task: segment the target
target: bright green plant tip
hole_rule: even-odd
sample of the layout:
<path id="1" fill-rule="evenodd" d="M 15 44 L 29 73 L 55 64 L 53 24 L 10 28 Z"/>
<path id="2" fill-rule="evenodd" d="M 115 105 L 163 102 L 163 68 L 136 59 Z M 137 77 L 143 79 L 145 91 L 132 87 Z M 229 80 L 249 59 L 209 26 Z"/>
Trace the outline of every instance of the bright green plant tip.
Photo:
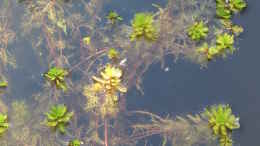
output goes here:
<path id="1" fill-rule="evenodd" d="M 7 115 L 6 114 L 2 114 L 1 112 L 0 117 L 0 135 L 4 133 L 9 127 L 9 125 L 7 121 Z"/>
<path id="2" fill-rule="evenodd" d="M 67 86 L 65 82 L 65 78 L 68 74 L 69 73 L 65 70 L 60 68 L 54 67 L 52 68 L 48 71 L 48 72 L 44 74 L 44 77 L 48 79 L 50 81 L 55 84 L 57 88 L 64 90 L 62 91 L 67 91 Z"/>
<path id="3" fill-rule="evenodd" d="M 114 11 L 110 11 L 108 15 L 106 17 L 111 24 L 115 24 L 117 21 L 121 21 L 124 19 L 122 17 L 118 15 L 119 14 Z"/>
<path id="4" fill-rule="evenodd" d="M 246 8 L 247 6 L 246 2 L 243 0 L 230 0 L 230 5 L 229 3 L 230 9 L 234 12 L 239 12 Z"/>
<path id="5" fill-rule="evenodd" d="M 107 55 L 109 59 L 115 59 L 119 57 L 119 52 L 114 48 L 110 48 Z"/>
<path id="6" fill-rule="evenodd" d="M 232 17 L 232 13 L 231 10 L 227 9 L 225 6 L 221 5 L 217 5 L 216 14 L 217 16 L 223 19 L 230 19 Z"/>
<path id="7" fill-rule="evenodd" d="M 201 22 L 196 22 L 191 26 L 188 28 L 188 34 L 191 39 L 195 41 L 198 41 L 202 39 L 206 38 L 207 35 L 209 30 L 208 28 L 203 21 L 199 21 Z"/>
<path id="8" fill-rule="evenodd" d="M 65 127 L 68 123 L 73 115 L 73 112 L 69 112 L 67 111 L 67 107 L 64 105 L 55 105 L 57 106 L 52 106 L 49 112 L 45 113 L 46 117 L 45 122 L 44 122 L 47 126 L 56 128 L 57 129 L 62 133 L 65 133 Z"/>
<path id="9" fill-rule="evenodd" d="M 4 88 L 8 86 L 8 82 L 4 81 L 3 81 L 1 82 L 0 83 L 0 88 Z"/>
<path id="10" fill-rule="evenodd" d="M 68 146 L 80 146 L 82 143 L 80 140 L 76 139 L 71 141 L 70 141 Z"/>
<path id="11" fill-rule="evenodd" d="M 228 137 L 221 137 L 219 141 L 220 145 L 221 146 L 232 146 L 233 144 L 233 142 L 231 138 L 229 137 L 231 136 L 226 136 Z"/>
<path id="12" fill-rule="evenodd" d="M 154 19 L 152 14 L 148 13 L 137 13 L 136 15 L 135 13 L 134 19 L 132 21 L 132 28 L 133 30 L 131 35 L 130 36 L 131 41 L 133 41 L 143 37 L 144 38 L 147 40 L 154 41 L 158 38 L 157 29 L 154 24 Z"/>
<path id="13" fill-rule="evenodd" d="M 224 49 L 228 49 L 231 53 L 233 52 L 235 48 L 234 47 L 234 36 L 227 33 L 223 33 L 225 34 L 217 35 L 216 45 L 217 49 L 219 49 L 220 52 L 226 50 Z"/>

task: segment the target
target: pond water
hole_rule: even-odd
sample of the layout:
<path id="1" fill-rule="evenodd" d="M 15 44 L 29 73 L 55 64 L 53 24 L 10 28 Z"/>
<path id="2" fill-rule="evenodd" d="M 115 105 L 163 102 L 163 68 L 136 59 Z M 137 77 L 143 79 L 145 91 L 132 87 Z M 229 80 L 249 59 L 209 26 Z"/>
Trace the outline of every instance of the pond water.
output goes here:
<path id="1" fill-rule="evenodd" d="M 260 100 L 258 87 L 260 87 L 260 71 L 257 67 L 260 58 L 257 56 L 260 52 L 257 46 L 260 22 L 256 19 L 259 12 L 260 1 L 256 0 L 247 1 L 247 8 L 233 16 L 232 22 L 243 27 L 245 31 L 235 38 L 234 45 L 236 49 L 233 53 L 223 51 L 224 54 L 213 55 L 213 59 L 209 59 L 207 55 L 198 53 L 197 49 L 202 45 L 204 41 L 208 43 L 207 54 L 211 48 L 218 48 L 216 40 L 221 34 L 236 35 L 221 24 L 220 18 L 216 17 L 216 0 L 149 0 L 131 0 L 126 1 L 114 0 L 80 0 L 76 1 L 54 0 L 0 0 L 0 81 L 8 81 L 8 86 L 1 89 L 0 113 L 9 117 L 4 120 L 0 115 L 0 146 L 7 146 L 143 146 L 219 146 L 222 138 L 233 139 L 233 144 L 226 142 L 225 146 L 255 146 L 259 145 L 258 135 L 260 119 L 258 117 Z M 228 104 L 232 109 L 232 114 L 239 118 L 240 127 L 233 128 L 227 130 L 227 136 L 223 136 L 222 132 L 214 134 L 205 110 L 216 105 L 224 107 Z M 190 26 L 201 20 L 208 26 L 207 37 L 198 41 L 192 40 L 187 33 Z M 141 35 L 135 33 L 134 22 L 137 14 L 141 14 L 135 26 L 147 25 Z M 120 16 L 108 18 L 111 11 L 117 12 Z M 55 107 L 64 108 L 59 112 Z M 236 125 L 238 118 L 231 124 Z M 2 123 L 9 123 L 5 127 Z M 113 50 L 119 54 L 114 55 Z M 145 19 L 145 24 L 141 22 Z"/>

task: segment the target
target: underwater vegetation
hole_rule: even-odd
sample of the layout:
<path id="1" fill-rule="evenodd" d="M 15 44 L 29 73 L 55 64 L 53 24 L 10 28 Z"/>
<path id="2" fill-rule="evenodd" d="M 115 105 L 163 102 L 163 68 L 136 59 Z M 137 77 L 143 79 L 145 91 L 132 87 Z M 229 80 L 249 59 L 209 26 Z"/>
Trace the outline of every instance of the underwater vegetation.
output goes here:
<path id="1" fill-rule="evenodd" d="M 220 56 L 226 57 L 228 55 L 226 54 L 231 54 L 235 51 L 234 44 L 234 36 L 226 33 L 218 35 L 217 34 L 216 46 L 213 46 L 209 47 L 207 43 L 204 43 L 201 47 L 197 49 L 197 52 L 202 53 L 206 53 L 207 57 L 208 60 L 212 60 L 212 59 L 217 57 Z"/>
<path id="2" fill-rule="evenodd" d="M 133 29 L 132 33 L 130 37 L 131 41 L 137 40 L 138 39 L 142 37 L 146 39 L 147 40 L 154 41 L 158 38 L 157 29 L 155 26 L 154 21 L 153 15 L 150 13 L 137 13 L 136 15 L 135 13 L 134 19 L 132 21 L 132 29 Z"/>
<path id="3" fill-rule="evenodd" d="M 99 73 L 101 77 L 93 76 L 92 78 L 94 82 L 93 84 L 89 86 L 85 86 L 84 93 L 83 93 L 87 98 L 88 102 L 87 103 L 86 109 L 87 111 L 97 107 L 100 109 L 100 113 L 102 117 L 106 117 L 109 116 L 113 117 L 117 114 L 118 110 L 118 105 L 117 105 L 119 100 L 118 93 L 126 93 L 128 89 L 121 84 L 122 71 L 120 68 L 110 65 L 112 64 L 107 64 L 104 69 L 104 70 Z M 103 101 L 99 99 L 104 98 Z M 105 96 L 106 97 L 103 97 L 101 96 Z"/>
<path id="4" fill-rule="evenodd" d="M 233 24 L 231 20 L 222 20 L 221 22 L 226 29 L 230 31 L 232 31 L 230 32 L 236 36 L 239 36 L 244 30 L 242 26 L 236 25 Z"/>
<path id="5" fill-rule="evenodd" d="M 199 114 L 171 117 L 164 117 L 143 111 L 129 111 L 127 107 L 128 92 L 134 86 L 144 94 L 142 87 L 142 77 L 151 64 L 160 61 L 163 69 L 165 67 L 164 58 L 169 55 L 173 56 L 175 60 L 182 57 L 200 65 L 204 65 L 219 57 L 226 57 L 234 52 L 236 39 L 243 31 L 243 27 L 232 23 L 230 19 L 232 15 L 243 10 L 248 5 L 242 0 L 169 0 L 165 6 L 150 4 L 156 10 L 152 12 L 148 11 L 134 13 L 130 24 L 123 24 L 123 18 L 115 11 L 111 11 L 107 14 L 105 7 L 111 1 L 101 0 L 93 0 L 73 2 L 61 0 L 23 0 L 19 1 L 9 0 L 4 3 L 0 1 L 1 12 L 0 21 L 0 71 L 1 77 L 0 87 L 11 86 L 10 93 L 4 95 L 9 97 L 13 95 L 12 78 L 9 86 L 7 82 L 11 78 L 10 71 L 16 71 L 16 59 L 21 58 L 19 45 L 24 44 L 32 50 L 37 65 L 41 67 L 52 67 L 43 76 L 49 83 L 57 88 L 68 92 L 59 92 L 55 90 L 50 90 L 36 81 L 40 88 L 31 96 L 26 95 L 26 100 L 15 100 L 4 98 L 0 106 L 1 113 L 8 113 L 8 117 L 4 114 L 0 115 L 0 134 L 8 129 L 0 141 L 1 146 L 21 145 L 28 146 L 56 146 L 60 145 L 77 146 L 81 145 L 96 146 L 134 146 L 144 139 L 150 140 L 150 136 L 158 135 L 162 140 L 162 145 L 183 146 L 205 145 L 210 146 L 217 146 L 218 142 L 223 146 L 232 145 L 232 130 L 239 128 L 238 118 L 233 115 L 228 105 L 213 106 L 207 109 L 204 114 Z M 110 25 L 102 25 L 103 19 L 107 20 Z M 56 100 L 52 100 L 53 96 L 65 97 Z M 21 65 L 21 70 L 31 71 Z M 71 113 L 64 104 L 73 109 Z M 43 125 L 41 115 L 45 113 Z M 58 133 L 48 130 L 50 128 L 58 131 Z M 15 53 L 11 50 L 18 45 Z M 5 104 L 6 101 L 12 101 L 12 104 Z M 129 115 L 136 118 L 133 122 Z M 38 75 L 32 74 L 34 80 Z M 19 66 L 22 62 L 17 62 Z M 46 111 L 50 106 L 50 111 Z"/>
<path id="6" fill-rule="evenodd" d="M 151 120 L 147 121 L 140 122 L 132 125 L 133 131 L 131 135 L 131 139 L 140 139 L 138 140 L 154 135 L 160 135 L 162 139 L 161 145 L 164 146 L 169 145 L 169 144 L 173 146 L 190 146 L 199 145 L 216 146 L 216 139 L 212 136 L 211 135 L 211 130 L 209 126 L 207 121 L 204 116 L 199 114 L 193 115 L 188 115 L 180 117 L 181 116 L 176 116 L 176 118 L 172 118 L 168 116 L 165 118 L 163 118 L 155 114 L 144 111 L 133 111 L 134 114 L 137 114 L 137 117 L 147 117 Z"/>
<path id="7" fill-rule="evenodd" d="M 56 87 L 63 90 L 64 91 L 68 90 L 67 89 L 66 83 L 65 82 L 65 78 L 68 74 L 69 73 L 65 70 L 60 68 L 54 67 L 52 68 L 48 71 L 48 72 L 44 74 L 44 77 L 48 79 L 51 82 L 56 85 Z"/>
<path id="8" fill-rule="evenodd" d="M 214 105 L 205 110 L 205 115 L 206 115 L 208 119 L 209 125 L 211 127 L 214 134 L 215 135 L 220 139 L 220 142 L 221 146 L 232 146 L 231 132 L 235 129 L 238 129 L 240 126 L 239 122 L 239 118 L 234 115 L 233 114 L 230 106 L 228 105 Z"/>
<path id="9" fill-rule="evenodd" d="M 0 82 L 0 88 L 4 88 L 8 86 L 8 82 L 4 81 L 2 82 Z"/>
<path id="10" fill-rule="evenodd" d="M 109 23 L 114 24 L 118 21 L 122 21 L 123 19 L 119 14 L 114 11 L 110 11 L 106 17 Z"/>
<path id="11" fill-rule="evenodd" d="M 205 22 L 201 21 L 199 22 L 195 22 L 188 30 L 188 34 L 191 38 L 193 40 L 198 41 L 206 37 L 208 33 L 209 29 L 208 28 L 204 23 Z"/>
<path id="12" fill-rule="evenodd" d="M 84 144 L 79 140 L 75 139 L 75 140 L 70 141 L 68 146 L 81 146 L 79 145 Z"/>
<path id="13" fill-rule="evenodd" d="M 245 1 L 243 0 L 227 0 L 229 1 L 223 0 L 216 0 L 216 13 L 218 17 L 225 19 L 229 19 L 231 18 L 233 13 L 236 13 L 241 11 L 245 8 L 246 8 L 247 5 Z"/>
<path id="14" fill-rule="evenodd" d="M 51 107 L 50 111 L 45 114 L 46 116 L 46 118 L 44 122 L 47 126 L 52 127 L 59 130 L 61 133 L 65 133 L 66 132 L 65 128 L 68 123 L 73 115 L 73 112 L 69 112 L 67 111 L 67 107 L 64 105 L 56 105 Z"/>
<path id="15" fill-rule="evenodd" d="M 118 51 L 114 48 L 110 48 L 107 54 L 108 58 L 112 60 L 116 60 L 119 59 L 119 55 L 120 55 Z"/>
<path id="16" fill-rule="evenodd" d="M 8 129 L 9 125 L 7 119 L 7 115 L 6 114 L 2 114 L 1 112 L 0 117 L 0 135 L 1 135 Z"/>
<path id="17" fill-rule="evenodd" d="M 233 48 L 234 42 L 234 36 L 232 35 L 230 35 L 226 33 L 225 33 L 221 35 L 217 35 L 216 46 L 219 51 L 219 52 L 223 52 L 226 48 L 227 49 L 232 53 L 234 50 L 234 46 Z"/>

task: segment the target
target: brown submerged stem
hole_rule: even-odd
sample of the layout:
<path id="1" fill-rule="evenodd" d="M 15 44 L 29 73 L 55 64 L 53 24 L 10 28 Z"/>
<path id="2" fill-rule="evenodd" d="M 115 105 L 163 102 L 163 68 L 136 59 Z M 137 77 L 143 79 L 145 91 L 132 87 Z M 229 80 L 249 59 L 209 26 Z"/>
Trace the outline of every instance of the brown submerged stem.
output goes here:
<path id="1" fill-rule="evenodd" d="M 105 136 L 104 135 L 105 139 L 105 146 L 108 146 L 108 130 L 107 123 L 107 119 L 104 120 Z"/>

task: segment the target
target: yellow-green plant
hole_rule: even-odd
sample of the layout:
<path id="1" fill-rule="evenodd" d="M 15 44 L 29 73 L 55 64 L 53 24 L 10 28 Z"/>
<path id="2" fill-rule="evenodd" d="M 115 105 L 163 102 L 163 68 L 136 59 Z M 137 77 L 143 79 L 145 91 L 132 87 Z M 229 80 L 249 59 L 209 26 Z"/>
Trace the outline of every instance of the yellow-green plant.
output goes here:
<path id="1" fill-rule="evenodd" d="M 232 140 L 230 139 L 230 135 L 232 131 L 232 130 L 237 129 L 240 127 L 239 120 L 239 118 L 235 116 L 232 112 L 231 107 L 228 105 L 223 105 L 219 104 L 221 105 L 215 105 L 210 107 L 205 110 L 205 114 L 208 120 L 209 125 L 211 128 L 213 132 L 213 134 L 219 137 L 221 145 L 224 146 L 231 143 L 232 146 Z"/>
<path id="2" fill-rule="evenodd" d="M 234 25 L 231 20 L 221 20 L 222 25 L 226 28 L 225 29 L 229 30 L 233 34 L 236 36 L 238 36 L 244 31 L 243 27 L 238 25 Z"/>
<path id="3" fill-rule="evenodd" d="M 134 19 L 132 21 L 132 34 L 130 36 L 131 41 L 133 41 L 140 38 L 144 37 L 145 39 L 154 41 L 155 40 L 158 38 L 158 34 L 157 29 L 154 24 L 154 19 L 152 14 L 150 13 L 137 13 L 136 15 L 135 13 Z"/>
<path id="4" fill-rule="evenodd" d="M 208 43 L 202 43 L 204 44 L 200 47 L 196 49 L 196 52 L 200 54 L 202 54 L 206 56 L 208 61 L 212 60 L 213 58 L 213 57 L 217 56 L 219 52 L 218 51 L 216 48 L 217 47 L 211 47 L 213 46 L 209 47 Z"/>
<path id="5" fill-rule="evenodd" d="M 196 22 L 191 26 L 188 28 L 188 34 L 191 39 L 195 41 L 198 41 L 206 37 L 208 33 L 209 30 L 205 23 L 202 21 L 198 22 Z"/>
<path id="6" fill-rule="evenodd" d="M 239 12 L 245 8 L 247 7 L 247 5 L 245 1 L 246 0 L 229 0 L 229 5 L 230 9 L 234 12 Z"/>
<path id="7" fill-rule="evenodd" d="M 116 115 L 118 111 L 118 102 L 119 100 L 118 93 L 123 93 L 127 92 L 127 88 L 126 87 L 122 85 L 121 80 L 122 74 L 122 70 L 119 68 L 110 64 L 107 64 L 105 68 L 100 73 L 100 77 L 96 76 L 93 76 L 94 83 L 90 85 L 85 86 L 84 93 L 83 93 L 87 98 L 88 101 L 87 104 L 86 110 L 96 109 L 100 113 L 102 117 L 110 116 L 112 117 Z M 103 101 L 102 99 L 101 101 L 99 96 L 104 96 Z"/>
<path id="8" fill-rule="evenodd" d="M 118 15 L 119 14 L 114 11 L 110 11 L 108 15 L 106 17 L 111 24 L 115 24 L 117 21 L 121 21 L 124 19 L 122 17 Z"/>
<path id="9" fill-rule="evenodd" d="M 119 52 L 114 48 L 110 48 L 107 54 L 108 58 L 111 59 L 118 59 L 119 57 Z"/>
<path id="10" fill-rule="evenodd" d="M 217 35 L 216 46 L 216 47 L 219 51 L 220 52 L 225 52 L 223 51 L 227 50 L 231 53 L 233 53 L 234 49 L 235 51 L 234 44 L 234 36 L 227 33 L 223 33 L 225 34 Z"/>
<path id="11" fill-rule="evenodd" d="M 44 122 L 47 126 L 52 127 L 56 129 L 57 128 L 61 133 L 65 133 L 65 127 L 68 123 L 73 115 L 73 112 L 68 112 L 67 107 L 64 105 L 55 105 L 57 106 L 52 106 L 49 112 L 45 113 L 46 117 L 45 121 Z"/>
<path id="12" fill-rule="evenodd" d="M 7 81 L 3 81 L 1 82 L 0 83 L 0 88 L 4 88 L 8 86 L 8 82 Z"/>
<path id="13" fill-rule="evenodd" d="M 81 140 L 75 139 L 71 141 L 70 141 L 68 146 L 79 146 L 84 143 L 80 141 Z"/>
<path id="14" fill-rule="evenodd" d="M 197 48 L 196 52 L 200 54 L 202 54 L 206 56 L 208 61 L 209 61 L 219 56 L 221 56 L 225 57 L 227 54 L 228 53 L 233 53 L 235 49 L 234 46 L 234 35 L 231 35 L 227 33 L 225 33 L 223 34 L 217 35 L 216 44 L 216 46 L 211 46 L 209 47 L 207 43 L 204 43 L 201 47 Z"/>
<path id="15" fill-rule="evenodd" d="M 56 87 L 62 89 L 64 91 L 68 90 L 67 89 L 67 86 L 65 82 L 65 78 L 68 74 L 69 73 L 65 70 L 60 68 L 54 67 L 52 68 L 48 71 L 48 72 L 44 74 L 44 77 L 48 79 L 50 81 L 56 85 Z"/>
<path id="16" fill-rule="evenodd" d="M 216 0 L 216 12 L 217 16 L 223 19 L 229 19 L 231 18 L 233 13 L 235 13 L 239 12 L 245 8 L 247 7 L 247 5 L 245 1 L 243 0 Z"/>
<path id="17" fill-rule="evenodd" d="M 8 129 L 9 125 L 7 121 L 7 115 L 5 114 L 0 113 L 0 136 L 2 134 Z"/>

